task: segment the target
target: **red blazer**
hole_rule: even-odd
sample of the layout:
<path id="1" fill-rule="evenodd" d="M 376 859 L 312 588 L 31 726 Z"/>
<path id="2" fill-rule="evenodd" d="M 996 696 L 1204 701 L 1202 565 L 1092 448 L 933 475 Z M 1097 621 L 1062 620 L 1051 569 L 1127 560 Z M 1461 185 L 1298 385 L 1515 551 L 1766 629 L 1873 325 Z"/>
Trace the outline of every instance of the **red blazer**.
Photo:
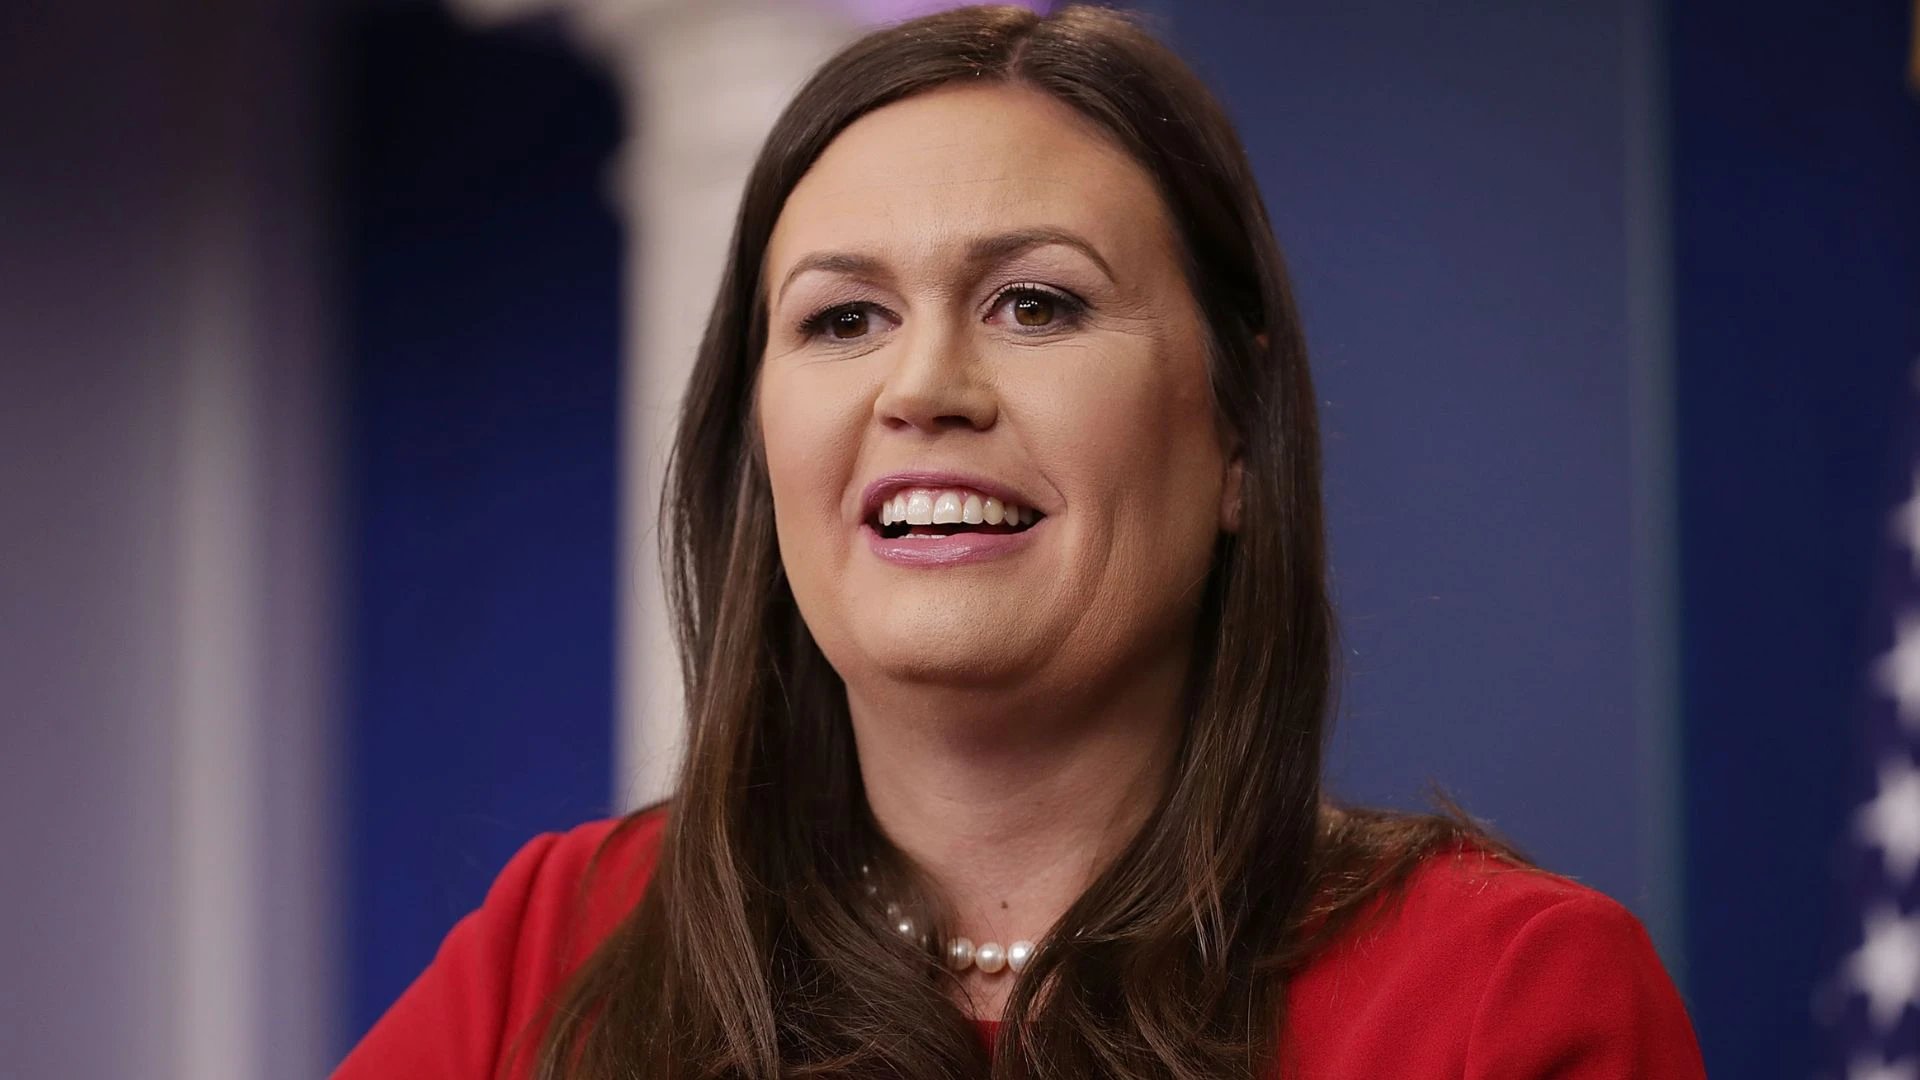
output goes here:
<path id="1" fill-rule="evenodd" d="M 1359 921 L 1292 982 L 1281 1072 L 1305 1080 L 1660 1080 L 1704 1077 L 1704 1068 L 1684 1006 L 1637 919 L 1609 897 L 1564 879 L 1505 867 L 1485 855 L 1468 852 L 1436 857 L 1417 870 L 1401 900 Z M 616 822 L 604 821 L 534 839 L 505 867 L 481 907 L 455 925 L 430 965 L 338 1068 L 336 1080 L 493 1080 L 518 1034 L 540 1016 L 540 1008 L 638 899 L 657 855 L 662 823 L 657 814 L 623 833 L 607 850 L 583 907 L 579 889 L 589 859 Z M 512 1076 L 526 1076 L 538 1036 L 528 1036 Z"/>

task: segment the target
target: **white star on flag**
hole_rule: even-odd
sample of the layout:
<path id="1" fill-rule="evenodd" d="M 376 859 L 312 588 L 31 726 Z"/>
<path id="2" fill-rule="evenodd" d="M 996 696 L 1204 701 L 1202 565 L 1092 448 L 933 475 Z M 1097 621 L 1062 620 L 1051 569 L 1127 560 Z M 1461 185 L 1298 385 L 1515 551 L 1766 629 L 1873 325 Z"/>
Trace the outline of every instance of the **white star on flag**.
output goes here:
<path id="1" fill-rule="evenodd" d="M 1864 932 L 1815 993 L 1813 1009 L 1834 1043 L 1819 1075 L 1830 1080 L 1920 1080 L 1920 443 L 1910 437 L 1920 434 L 1920 357 L 1911 368 L 1914 397 L 1906 400 L 1908 435 L 1902 489 L 1885 503 L 1882 596 L 1875 609 L 1883 629 L 1862 643 L 1862 675 L 1872 708 L 1862 709 L 1859 743 L 1871 749 L 1864 762 L 1872 768 L 1877 789 L 1852 796 L 1854 809 L 1849 820 L 1848 877 L 1852 879 L 1850 917 Z"/>
<path id="2" fill-rule="evenodd" d="M 1867 997 L 1869 1016 L 1876 1028 L 1886 1032 L 1896 1026 L 1907 1007 L 1920 999 L 1920 920 L 1902 916 L 1893 908 L 1883 904 L 1870 911 L 1865 918 L 1865 942 L 1849 960 L 1848 971 L 1856 988 Z"/>
<path id="3" fill-rule="evenodd" d="M 1884 1058 L 1879 1059 L 1860 1057 L 1851 1062 L 1848 1068 L 1846 1080 L 1920 1080 L 1920 1067 L 1910 1060 L 1904 1059 L 1888 1063 Z"/>
<path id="4" fill-rule="evenodd" d="M 1904 752 L 1899 752 L 1883 760 L 1879 770 L 1879 792 L 1875 798 L 1861 807 L 1856 817 L 1856 826 L 1863 841 L 1882 850 L 1886 873 L 1904 890 L 1920 863 L 1920 770 L 1916 770 Z"/>
<path id="5" fill-rule="evenodd" d="M 1879 686 L 1896 701 L 1902 722 L 1910 728 L 1920 728 L 1920 617 L 1901 616 L 1896 629 L 1896 640 L 1893 649 L 1881 658 L 1877 666 Z"/>
<path id="6" fill-rule="evenodd" d="M 1892 517 L 1893 534 L 1911 551 L 1915 575 L 1920 575 L 1920 467 L 1915 467 L 1913 491 L 1908 501 L 1896 508 Z"/>

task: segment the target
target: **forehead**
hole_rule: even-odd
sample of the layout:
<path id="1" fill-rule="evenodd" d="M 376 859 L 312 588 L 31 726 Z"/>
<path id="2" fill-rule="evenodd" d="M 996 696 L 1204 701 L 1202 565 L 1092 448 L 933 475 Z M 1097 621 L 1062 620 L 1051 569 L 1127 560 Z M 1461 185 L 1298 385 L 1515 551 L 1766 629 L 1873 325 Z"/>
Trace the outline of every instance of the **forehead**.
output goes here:
<path id="1" fill-rule="evenodd" d="M 856 250 L 897 257 L 933 257 L 960 249 L 979 234 L 1031 227 L 1065 228 L 1087 239 L 1112 263 L 1173 259 L 1172 235 L 1164 205 L 1150 175 L 1094 123 L 1041 92 L 1005 84 L 940 89 L 883 107 L 850 124 L 829 146 L 788 197 L 767 250 L 770 278 L 798 257 L 821 248 Z"/>

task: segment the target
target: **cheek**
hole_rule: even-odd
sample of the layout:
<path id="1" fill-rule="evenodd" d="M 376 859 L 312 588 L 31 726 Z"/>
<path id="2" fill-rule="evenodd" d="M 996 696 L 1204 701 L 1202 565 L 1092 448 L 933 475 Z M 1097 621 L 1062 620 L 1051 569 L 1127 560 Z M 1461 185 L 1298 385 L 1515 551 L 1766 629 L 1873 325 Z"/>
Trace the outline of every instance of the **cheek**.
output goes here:
<path id="1" fill-rule="evenodd" d="M 1046 459 L 1069 507 L 1062 553 L 1068 561 L 1058 579 L 1055 611 L 1072 623 L 1069 652 L 1090 672 L 1137 658 L 1188 632 L 1214 552 L 1218 529 L 1218 497 L 1226 472 L 1209 395 L 1188 385 L 1205 379 L 1197 360 L 1191 370 L 1176 362 L 1148 357 L 1133 365 L 1108 364 L 1048 379 L 1044 446 L 1034 446 L 1035 455 Z"/>
<path id="2" fill-rule="evenodd" d="M 1210 534 L 1217 522 L 1216 503 L 1224 468 L 1203 363 L 1196 358 L 1167 359 L 1149 355 L 1120 359 L 1109 353 L 1105 359 L 1058 368 L 1034 392 L 1035 407 L 1047 417 L 1040 434 L 1049 445 L 1063 485 L 1077 490 L 1083 504 L 1103 512 L 1120 535 L 1170 536 L 1190 532 L 1178 523 L 1191 517 Z"/>
<path id="3" fill-rule="evenodd" d="M 844 492 L 856 462 L 862 412 L 856 398 L 830 379 L 771 372 L 763 375 L 758 402 L 758 420 L 774 504 L 776 528 L 789 575 L 806 575 L 819 570 L 809 562 L 811 552 L 839 526 Z"/>

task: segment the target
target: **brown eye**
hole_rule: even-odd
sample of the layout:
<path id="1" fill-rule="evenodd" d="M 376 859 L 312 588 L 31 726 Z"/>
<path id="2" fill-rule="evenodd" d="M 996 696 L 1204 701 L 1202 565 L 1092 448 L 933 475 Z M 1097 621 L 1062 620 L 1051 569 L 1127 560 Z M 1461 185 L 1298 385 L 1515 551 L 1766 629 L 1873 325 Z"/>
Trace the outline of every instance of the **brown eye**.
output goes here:
<path id="1" fill-rule="evenodd" d="M 855 339 L 863 336 L 867 333 L 869 316 L 863 309 L 845 309 L 831 316 L 828 322 L 828 330 L 835 339 L 844 340 Z"/>
<path id="2" fill-rule="evenodd" d="M 1055 305 L 1052 298 L 1042 294 L 1030 293 L 1019 297 L 1014 303 L 1013 314 L 1019 324 L 1032 327 L 1046 326 L 1055 319 Z"/>

